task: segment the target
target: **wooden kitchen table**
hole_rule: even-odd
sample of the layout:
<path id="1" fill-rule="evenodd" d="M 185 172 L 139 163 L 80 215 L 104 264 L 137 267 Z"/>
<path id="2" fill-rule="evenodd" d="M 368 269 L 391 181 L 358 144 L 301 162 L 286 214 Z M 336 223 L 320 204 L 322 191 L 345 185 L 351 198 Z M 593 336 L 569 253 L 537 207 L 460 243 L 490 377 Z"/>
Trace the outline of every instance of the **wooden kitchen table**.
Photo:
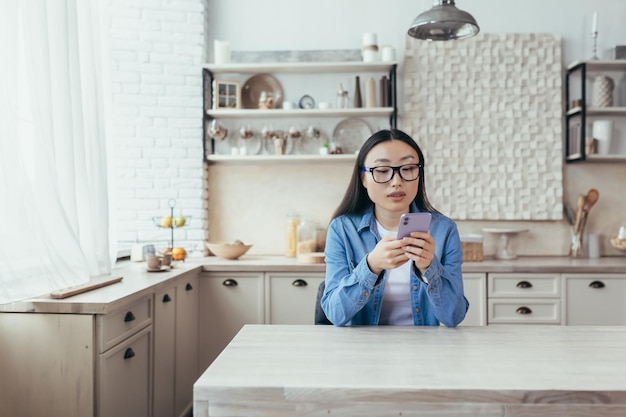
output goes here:
<path id="1" fill-rule="evenodd" d="M 353 327 L 278 325 L 246 325 L 194 385 L 194 416 L 321 416 L 438 416 L 603 416 L 626 417 L 626 327 L 503 326 L 447 328 L 443 327 Z"/>

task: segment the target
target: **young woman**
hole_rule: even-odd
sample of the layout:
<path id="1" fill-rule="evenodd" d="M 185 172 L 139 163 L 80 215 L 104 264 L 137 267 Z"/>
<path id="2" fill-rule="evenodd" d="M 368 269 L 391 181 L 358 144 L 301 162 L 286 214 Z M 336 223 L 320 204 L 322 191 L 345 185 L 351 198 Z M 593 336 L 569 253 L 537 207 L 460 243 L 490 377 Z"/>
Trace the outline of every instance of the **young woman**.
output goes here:
<path id="1" fill-rule="evenodd" d="M 449 327 L 457 326 L 464 318 L 469 305 L 464 295 L 461 269 L 462 255 L 460 240 L 456 224 L 431 206 L 426 196 L 423 153 L 414 140 L 404 132 L 393 129 L 378 131 L 366 141 L 359 152 L 348 188 L 329 225 L 325 250 L 326 264 L 325 290 L 321 300 L 321 305 L 328 319 L 337 326 L 354 325 L 436 325 L 442 323 Z M 433 214 L 429 233 L 413 232 L 409 238 L 395 239 L 402 213 L 426 211 Z"/>

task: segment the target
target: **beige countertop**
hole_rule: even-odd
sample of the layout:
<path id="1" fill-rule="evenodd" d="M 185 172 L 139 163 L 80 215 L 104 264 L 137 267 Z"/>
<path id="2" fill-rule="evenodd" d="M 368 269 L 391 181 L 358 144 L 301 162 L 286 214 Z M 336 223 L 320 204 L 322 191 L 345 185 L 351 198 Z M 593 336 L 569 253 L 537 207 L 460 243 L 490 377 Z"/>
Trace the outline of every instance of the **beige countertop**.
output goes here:
<path id="1" fill-rule="evenodd" d="M 114 310 L 119 306 L 149 296 L 169 284 L 171 280 L 185 273 L 196 275 L 202 272 L 302 272 L 324 273 L 325 264 L 300 264 L 296 259 L 282 256 L 244 256 L 238 260 L 224 260 L 213 257 L 191 258 L 184 262 L 178 262 L 171 271 L 154 273 L 146 271 L 145 263 L 123 262 L 116 265 L 110 277 L 124 277 L 121 282 L 64 299 L 54 299 L 44 296 L 20 302 L 0 305 L 0 312 L 35 312 L 91 314 L 105 314 Z M 606 257 L 595 259 L 575 259 L 568 257 L 521 257 L 511 261 L 493 260 L 485 260 L 481 262 L 469 262 L 462 264 L 464 273 L 588 273 L 603 273 L 626 274 L 626 257 Z"/>
<path id="2" fill-rule="evenodd" d="M 626 415 L 626 373 L 624 369 L 624 347 L 626 343 L 626 327 L 530 326 L 523 325 L 449 328 L 443 327 L 383 326 L 352 327 L 279 325 L 246 325 L 194 384 L 194 415 L 239 415 L 242 403 L 257 416 L 285 415 L 294 416 L 325 415 L 339 416 L 444 415 L 519 416 Z"/>

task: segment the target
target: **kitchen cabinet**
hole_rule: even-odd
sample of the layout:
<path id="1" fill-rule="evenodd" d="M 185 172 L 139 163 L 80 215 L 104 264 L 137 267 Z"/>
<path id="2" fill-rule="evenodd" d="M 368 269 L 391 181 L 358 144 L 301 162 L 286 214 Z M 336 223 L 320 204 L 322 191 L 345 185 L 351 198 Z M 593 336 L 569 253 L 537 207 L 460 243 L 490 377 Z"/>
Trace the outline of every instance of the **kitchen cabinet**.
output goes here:
<path id="1" fill-rule="evenodd" d="M 4 415 L 27 416 L 45 415 L 71 417 L 97 416 L 102 417 L 116 417 L 120 416 L 149 417 L 152 409 L 152 296 L 123 302 L 108 314 L 6 313 L 0 314 L 0 351 L 2 355 L 0 362 L 0 401 Z"/>
<path id="2" fill-rule="evenodd" d="M 204 370 L 219 354 L 244 324 L 264 324 L 264 272 L 215 272 L 208 274 L 202 274 L 199 281 L 199 332 L 199 362 L 200 370 Z"/>
<path id="3" fill-rule="evenodd" d="M 121 308 L 111 314 L 97 315 L 95 320 L 98 336 L 97 378 L 95 382 L 97 392 L 96 408 L 98 417 L 114 417 L 123 415 L 142 416 L 149 417 L 151 412 L 152 394 L 152 324 L 153 314 L 152 296 Z"/>
<path id="4" fill-rule="evenodd" d="M 197 318 L 198 298 L 198 279 L 196 274 L 186 274 L 177 279 L 174 283 L 155 293 L 154 326 L 154 417 L 168 417 L 186 415 L 191 409 L 193 398 L 193 384 L 199 374 L 198 365 L 198 322 Z"/>
<path id="5" fill-rule="evenodd" d="M 265 320 L 267 324 L 314 324 L 314 313 L 318 287 L 325 278 L 325 273 L 266 273 L 265 276 Z"/>
<path id="6" fill-rule="evenodd" d="M 623 78 L 626 74 L 626 60 L 618 60 L 604 61 L 597 60 L 593 61 L 580 61 L 572 63 L 566 70 L 565 95 L 566 104 L 565 109 L 565 162 L 586 161 L 626 161 L 626 154 L 589 154 L 585 147 L 586 138 L 592 137 L 591 124 L 599 118 L 626 122 L 626 103 L 620 101 L 619 94 L 614 94 L 614 106 L 608 107 L 592 107 L 589 98 L 592 85 L 591 81 L 594 76 L 611 73 Z M 618 91 L 618 84 L 619 78 L 615 77 L 615 91 Z M 613 141 L 617 140 L 614 136 Z"/>
<path id="7" fill-rule="evenodd" d="M 464 320 L 460 325 L 463 326 L 485 326 L 487 323 L 487 308 L 486 304 L 487 296 L 487 279 L 486 274 L 476 273 L 463 273 L 463 279 L 464 293 L 469 303 L 469 309 Z"/>
<path id="8" fill-rule="evenodd" d="M 494 273 L 488 275 L 487 301 L 488 307 L 488 324 L 561 324 L 561 291 L 560 274 L 521 273 Z"/>
<path id="9" fill-rule="evenodd" d="M 294 62 L 290 63 L 252 63 L 212 64 L 203 66 L 203 151 L 204 159 L 217 163 L 224 160 L 235 159 L 251 160 L 249 156 L 235 157 L 215 154 L 215 140 L 208 134 L 210 122 L 215 119 L 224 120 L 237 120 L 249 122 L 256 119 L 295 119 L 299 118 L 316 119 L 343 117 L 348 118 L 388 118 L 389 126 L 395 128 L 397 124 L 397 88 L 396 63 L 332 62 Z M 270 109 L 232 108 L 214 108 L 214 81 L 218 80 L 230 84 L 239 85 L 242 90 L 245 86 L 245 78 L 256 74 L 263 74 L 280 77 L 306 77 L 306 83 L 314 83 L 312 76 L 318 79 L 335 74 L 348 74 L 352 77 L 367 74 L 383 74 L 388 77 L 388 103 L 383 103 L 382 107 L 336 108 L 334 102 L 327 108 Z M 268 159 L 278 162 L 302 159 L 328 159 L 328 156 L 312 155 L 255 155 L 255 159 Z M 378 81 L 376 85 L 377 96 L 380 97 Z M 333 82 L 332 88 L 336 90 L 339 86 Z M 345 85 L 347 89 L 354 85 Z M 365 89 L 363 83 L 360 89 Z"/>
<path id="10" fill-rule="evenodd" d="M 563 315 L 566 325 L 626 325 L 626 275 L 622 274 L 563 274 L 563 288 L 565 303 Z"/>

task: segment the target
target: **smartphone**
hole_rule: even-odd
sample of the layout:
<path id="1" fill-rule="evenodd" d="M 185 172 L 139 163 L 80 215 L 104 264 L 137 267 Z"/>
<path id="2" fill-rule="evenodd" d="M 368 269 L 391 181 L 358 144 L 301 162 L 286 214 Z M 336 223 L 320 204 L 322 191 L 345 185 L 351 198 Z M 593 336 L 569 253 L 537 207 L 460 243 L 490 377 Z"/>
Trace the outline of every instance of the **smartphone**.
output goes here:
<path id="1" fill-rule="evenodd" d="M 401 215 L 398 231 L 397 239 L 401 239 L 404 237 L 409 237 L 411 232 L 428 232 L 432 216 L 431 213 L 425 212 L 420 213 L 406 213 Z"/>

